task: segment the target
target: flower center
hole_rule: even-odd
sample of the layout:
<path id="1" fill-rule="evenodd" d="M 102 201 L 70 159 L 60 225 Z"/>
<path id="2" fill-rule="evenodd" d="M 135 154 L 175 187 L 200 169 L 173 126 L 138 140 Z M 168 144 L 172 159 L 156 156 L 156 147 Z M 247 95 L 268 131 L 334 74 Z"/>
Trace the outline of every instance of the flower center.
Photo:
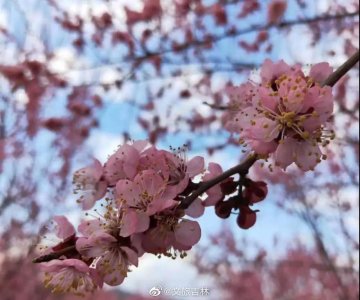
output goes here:
<path id="1" fill-rule="evenodd" d="M 296 113 L 294 112 L 283 112 L 278 118 L 279 122 L 284 126 L 290 128 L 295 124 L 296 124 L 296 119 L 295 121 Z"/>

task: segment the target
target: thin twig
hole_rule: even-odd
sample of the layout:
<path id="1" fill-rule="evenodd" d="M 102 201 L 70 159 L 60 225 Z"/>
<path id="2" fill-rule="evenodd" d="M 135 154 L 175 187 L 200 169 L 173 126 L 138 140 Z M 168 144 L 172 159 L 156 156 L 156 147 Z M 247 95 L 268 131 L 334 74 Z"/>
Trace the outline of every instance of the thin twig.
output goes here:
<path id="1" fill-rule="evenodd" d="M 240 164 L 236 166 L 231 168 L 220 175 L 208 181 L 204 182 L 200 184 L 199 188 L 183 200 L 179 206 L 180 209 L 185 209 L 189 207 L 192 202 L 196 200 L 198 196 L 199 196 L 212 187 L 233 175 L 240 174 L 245 176 L 248 172 L 251 166 L 255 163 L 258 158 L 258 156 L 252 153 L 245 161 Z"/>

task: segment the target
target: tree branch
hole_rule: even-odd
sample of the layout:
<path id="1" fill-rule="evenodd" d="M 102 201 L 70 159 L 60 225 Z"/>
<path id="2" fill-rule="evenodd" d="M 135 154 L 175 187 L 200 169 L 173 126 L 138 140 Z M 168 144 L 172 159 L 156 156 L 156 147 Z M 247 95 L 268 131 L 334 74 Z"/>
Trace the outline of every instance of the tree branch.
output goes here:
<path id="1" fill-rule="evenodd" d="M 240 174 L 244 176 L 247 174 L 251 166 L 255 163 L 258 158 L 257 154 L 251 154 L 245 161 L 240 164 L 236 166 L 231 168 L 220 175 L 216 177 L 211 180 L 201 183 L 198 189 L 197 189 L 185 199 L 181 201 L 181 203 L 179 206 L 180 209 L 185 209 L 189 207 L 194 200 L 198 199 L 196 198 L 212 187 L 220 183 L 231 176 L 236 174 Z"/>
<path id="2" fill-rule="evenodd" d="M 355 53 L 344 63 L 335 71 L 324 81 L 322 85 L 325 86 L 325 85 L 333 87 L 340 79 L 343 76 L 354 66 L 359 62 L 359 50 Z"/>
<path id="3" fill-rule="evenodd" d="M 77 249 L 76 248 L 75 245 L 64 248 L 58 251 L 53 252 L 45 255 L 40 256 L 32 260 L 33 263 L 38 263 L 47 262 L 52 260 L 57 259 L 66 254 L 70 252 L 72 252 Z"/>

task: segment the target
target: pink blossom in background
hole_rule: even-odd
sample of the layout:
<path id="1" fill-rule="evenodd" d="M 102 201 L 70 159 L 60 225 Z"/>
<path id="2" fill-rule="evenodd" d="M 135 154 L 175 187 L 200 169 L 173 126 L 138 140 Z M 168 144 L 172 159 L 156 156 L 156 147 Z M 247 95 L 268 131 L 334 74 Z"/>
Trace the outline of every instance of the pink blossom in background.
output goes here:
<path id="1" fill-rule="evenodd" d="M 274 23 L 278 23 L 282 18 L 287 8 L 287 0 L 270 0 L 272 1 L 268 4 L 267 17 L 268 23 L 272 24 Z"/>

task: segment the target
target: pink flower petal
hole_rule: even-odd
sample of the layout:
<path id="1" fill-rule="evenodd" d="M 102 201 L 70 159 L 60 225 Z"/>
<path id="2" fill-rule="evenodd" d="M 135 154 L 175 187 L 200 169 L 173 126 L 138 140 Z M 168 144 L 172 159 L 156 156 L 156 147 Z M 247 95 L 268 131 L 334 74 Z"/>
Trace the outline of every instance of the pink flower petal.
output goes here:
<path id="1" fill-rule="evenodd" d="M 248 142 L 252 149 L 258 154 L 264 154 L 262 155 L 273 153 L 277 149 L 278 145 L 275 141 L 268 142 L 264 142 L 256 140 L 249 140 Z"/>
<path id="2" fill-rule="evenodd" d="M 140 193 L 141 195 L 140 187 L 133 182 L 128 180 L 119 180 L 116 185 L 116 195 L 118 202 L 120 199 L 120 201 L 124 200 L 128 206 L 136 206 L 140 200 Z"/>
<path id="3" fill-rule="evenodd" d="M 143 234 L 139 233 L 141 234 L 134 234 L 130 236 L 131 244 L 133 247 L 134 248 L 136 249 L 138 257 L 141 257 L 145 252 L 142 246 Z"/>
<path id="4" fill-rule="evenodd" d="M 133 178 L 134 178 L 137 173 L 137 169 L 140 156 L 138 151 L 133 147 L 129 145 L 125 144 L 122 148 L 123 154 L 125 159 L 124 160 L 124 171 L 128 178 L 132 179 Z"/>
<path id="5" fill-rule="evenodd" d="M 253 120 L 249 127 L 246 129 L 244 134 L 250 139 L 255 140 L 259 140 L 263 142 L 270 142 L 279 136 L 280 129 L 277 122 L 264 117 L 260 117 Z"/>
<path id="6" fill-rule="evenodd" d="M 185 214 L 193 218 L 197 218 L 203 215 L 205 210 L 205 208 L 201 199 L 199 198 L 198 198 L 185 210 Z"/>
<path id="7" fill-rule="evenodd" d="M 296 153 L 297 143 L 295 139 L 288 137 L 279 144 L 276 151 L 275 152 L 275 157 L 274 155 L 276 165 L 282 167 L 285 171 L 287 167 L 293 163 L 296 157 Z"/>
<path id="8" fill-rule="evenodd" d="M 137 169 L 139 162 L 140 155 L 138 151 L 132 146 L 126 144 L 122 146 L 112 155 L 110 157 L 106 163 L 104 169 L 105 169 L 104 173 L 107 180 L 111 185 L 116 184 L 117 181 L 121 179 L 133 179 L 137 173 Z"/>
<path id="9" fill-rule="evenodd" d="M 65 239 L 75 234 L 75 229 L 74 227 L 68 220 L 65 216 L 56 216 L 53 218 L 56 223 L 57 223 L 57 227 L 56 234 L 60 239 Z"/>
<path id="10" fill-rule="evenodd" d="M 148 195 L 155 196 L 153 195 L 158 195 L 163 191 L 165 187 L 165 183 L 162 177 L 158 175 L 155 171 L 151 170 L 147 170 L 142 172 L 135 177 L 134 182 L 137 186 L 138 184 L 141 191 L 146 191 Z"/>
<path id="11" fill-rule="evenodd" d="M 286 74 L 291 72 L 291 67 L 288 65 L 282 60 L 276 63 L 273 63 L 270 59 L 266 59 L 263 64 L 261 70 L 260 75 L 263 82 L 264 83 L 268 83 L 272 81 L 281 75 Z"/>
<path id="12" fill-rule="evenodd" d="M 121 275 L 120 272 L 115 272 L 115 271 L 111 273 L 106 273 L 103 278 L 105 283 L 111 286 L 117 286 L 121 284 L 124 281 L 125 277 L 122 273 Z"/>
<path id="13" fill-rule="evenodd" d="M 135 233 L 138 233 L 146 231 L 149 228 L 150 220 L 149 216 L 143 212 L 137 211 L 133 209 L 128 209 L 125 214 L 122 220 L 122 224 L 120 230 L 120 236 L 127 237 Z"/>
<path id="14" fill-rule="evenodd" d="M 197 157 L 193 157 L 187 164 L 187 169 L 186 171 L 190 178 L 192 178 L 201 173 L 204 171 L 204 167 L 205 163 L 204 162 L 204 158 L 199 156 L 195 156 Z"/>
<path id="15" fill-rule="evenodd" d="M 272 111 L 276 111 L 277 106 L 278 106 L 280 101 L 280 97 L 278 96 L 273 95 L 273 91 L 271 89 L 263 87 L 260 87 L 259 90 L 259 103 L 256 103 L 256 105 L 260 105 Z"/>
<path id="16" fill-rule="evenodd" d="M 41 263 L 41 267 L 43 271 L 48 272 L 56 272 L 68 267 L 73 268 L 80 272 L 85 273 L 89 272 L 89 268 L 86 263 L 80 260 L 76 259 L 67 259 L 63 260 L 53 260 L 49 262 L 43 263 Z"/>
<path id="17" fill-rule="evenodd" d="M 174 200 L 163 200 L 162 198 L 158 198 L 149 203 L 146 212 L 146 214 L 150 216 L 155 214 L 155 213 L 163 211 L 167 209 L 175 206 L 178 205 L 179 202 Z"/>
<path id="18" fill-rule="evenodd" d="M 174 232 L 176 241 L 186 246 L 192 246 L 196 244 L 200 239 L 201 235 L 201 229 L 198 223 L 199 222 L 187 220 L 182 220 L 177 227 Z"/>
<path id="19" fill-rule="evenodd" d="M 78 227 L 78 231 L 85 236 L 89 236 L 96 231 L 101 230 L 102 230 L 102 227 L 99 225 L 101 224 L 100 220 L 96 219 L 92 219 L 94 220 L 82 220 L 79 226 Z"/>
<path id="20" fill-rule="evenodd" d="M 133 145 L 132 143 L 132 147 L 133 147 L 140 153 L 144 150 L 149 146 L 150 146 L 149 142 L 146 140 L 137 140 L 139 141 L 134 141 Z"/>
<path id="21" fill-rule="evenodd" d="M 107 250 L 110 246 L 112 244 L 117 242 L 116 238 L 109 234 L 103 231 L 99 231 L 94 233 L 88 238 L 79 238 L 76 242 L 76 247 L 79 252 L 83 255 L 87 257 L 95 257 L 103 255 Z"/>
<path id="22" fill-rule="evenodd" d="M 130 263 L 137 267 L 138 265 L 138 255 L 135 251 L 128 247 L 121 247 L 121 250 L 125 252 L 128 260 Z"/>
<path id="23" fill-rule="evenodd" d="M 304 141 L 300 143 L 299 142 L 299 147 L 297 149 L 297 154 L 295 162 L 298 166 L 298 167 L 304 171 L 306 171 L 313 170 L 315 167 L 321 160 L 322 153 L 317 143 L 316 142 L 312 143 L 311 141 Z"/>
<path id="24" fill-rule="evenodd" d="M 312 66 L 309 76 L 315 80 L 316 82 L 321 83 L 333 72 L 333 68 L 326 62 L 321 62 L 323 63 L 319 63 Z"/>
<path id="25" fill-rule="evenodd" d="M 219 185 L 217 185 L 210 189 L 206 192 L 208 196 L 207 197 L 203 203 L 203 204 L 205 207 L 209 206 L 213 206 L 217 204 L 224 196 Z"/>
<path id="26" fill-rule="evenodd" d="M 174 242 L 175 241 L 175 237 L 173 232 L 169 231 L 161 232 L 161 239 L 159 239 L 160 233 L 160 231 L 157 227 L 148 231 L 143 235 L 142 244 L 143 249 L 147 252 L 156 254 L 157 253 L 163 253 L 167 251 Z"/>

